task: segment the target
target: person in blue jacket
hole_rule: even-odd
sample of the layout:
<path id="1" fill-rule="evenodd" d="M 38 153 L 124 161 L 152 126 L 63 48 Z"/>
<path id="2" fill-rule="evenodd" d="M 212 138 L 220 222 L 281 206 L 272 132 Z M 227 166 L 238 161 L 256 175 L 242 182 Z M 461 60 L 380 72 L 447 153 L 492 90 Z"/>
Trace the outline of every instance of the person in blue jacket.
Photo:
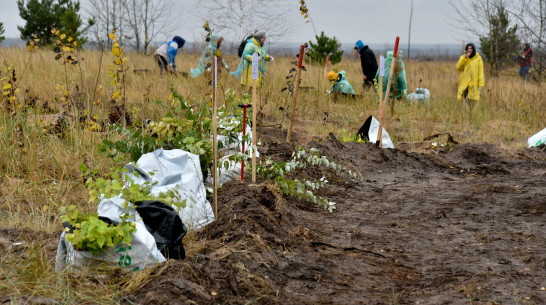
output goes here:
<path id="1" fill-rule="evenodd" d="M 154 56 L 160 68 L 160 73 L 163 74 L 163 71 L 167 72 L 169 66 L 172 71 L 177 72 L 177 67 L 175 62 L 175 58 L 177 54 L 179 49 L 183 47 L 185 43 L 185 40 L 179 36 L 174 36 L 172 40 L 165 43 L 160 46 L 155 52 Z"/>
<path id="2" fill-rule="evenodd" d="M 347 80 L 345 76 L 345 71 L 341 71 L 337 73 L 333 71 L 330 71 L 327 75 L 327 79 L 332 83 L 332 87 L 331 89 L 332 93 L 341 93 L 345 95 L 354 95 L 354 90 L 350 83 Z"/>

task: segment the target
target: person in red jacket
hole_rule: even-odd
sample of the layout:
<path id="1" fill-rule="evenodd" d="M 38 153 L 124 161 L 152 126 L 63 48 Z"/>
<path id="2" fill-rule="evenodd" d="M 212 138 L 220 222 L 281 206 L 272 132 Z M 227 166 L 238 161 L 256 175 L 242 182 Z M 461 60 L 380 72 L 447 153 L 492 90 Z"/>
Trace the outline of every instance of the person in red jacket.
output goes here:
<path id="1" fill-rule="evenodd" d="M 522 54 L 519 58 L 519 66 L 520 64 L 519 74 L 523 80 L 528 80 L 528 73 L 531 65 L 531 61 L 533 53 L 531 49 L 529 44 L 525 44 L 524 47 Z"/>

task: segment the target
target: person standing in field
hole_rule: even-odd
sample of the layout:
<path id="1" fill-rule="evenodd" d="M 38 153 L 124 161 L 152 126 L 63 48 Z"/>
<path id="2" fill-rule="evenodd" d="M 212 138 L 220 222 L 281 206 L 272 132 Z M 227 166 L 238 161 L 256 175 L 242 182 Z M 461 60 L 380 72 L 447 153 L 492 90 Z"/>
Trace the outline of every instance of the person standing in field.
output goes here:
<path id="1" fill-rule="evenodd" d="M 179 36 L 174 36 L 172 40 L 165 43 L 160 46 L 155 52 L 154 56 L 160 68 L 161 76 L 164 70 L 166 73 L 169 69 L 167 68 L 170 67 L 171 71 L 177 72 L 177 68 L 175 58 L 177 54 L 179 49 L 183 47 L 185 43 L 185 40 Z"/>
<path id="2" fill-rule="evenodd" d="M 360 56 L 364 82 L 363 85 L 364 89 L 368 89 L 374 87 L 374 81 L 373 81 L 378 69 L 378 64 L 374 52 L 370 49 L 368 45 L 366 45 L 360 40 L 358 40 L 355 45 L 354 49 L 358 50 Z"/>
<path id="3" fill-rule="evenodd" d="M 471 110 L 480 98 L 480 93 L 484 85 L 484 79 L 483 62 L 481 57 L 476 51 L 475 45 L 472 43 L 468 43 L 465 48 L 465 53 L 461 56 L 455 68 L 460 72 L 461 72 L 459 80 L 457 98 L 461 103 L 464 99 L 469 106 Z"/>
<path id="4" fill-rule="evenodd" d="M 519 58 L 519 66 L 520 64 L 519 73 L 520 77 L 525 81 L 528 80 L 528 73 L 531 65 L 531 61 L 533 54 L 529 44 L 525 44 L 524 47 L 522 54 Z"/>
<path id="5" fill-rule="evenodd" d="M 354 95 L 354 91 L 352 86 L 351 85 L 347 80 L 345 76 L 345 71 L 341 71 L 337 73 L 333 71 L 330 71 L 327 75 L 327 79 L 330 81 L 332 85 L 331 92 L 335 94 L 352 95 Z"/>
<path id="6" fill-rule="evenodd" d="M 264 45 L 266 40 L 266 35 L 265 31 L 258 31 L 253 37 L 248 39 L 243 52 L 237 71 L 231 73 L 241 80 L 241 85 L 246 86 L 252 86 L 252 56 L 254 53 L 258 53 L 259 67 L 259 72 L 256 84 L 257 88 L 263 86 L 263 77 L 265 73 L 265 61 L 274 61 L 273 57 L 267 54 L 267 51 Z"/>
<path id="7" fill-rule="evenodd" d="M 389 98 L 393 96 L 397 99 L 401 99 L 406 97 L 407 88 L 406 73 L 404 64 L 402 58 L 402 52 L 399 50 L 394 67 L 393 75 L 393 79 L 391 81 L 391 87 L 389 93 Z M 387 56 L 384 62 L 384 73 L 382 89 L 384 97 L 386 93 L 392 62 L 394 58 L 394 51 L 388 51 Z M 378 83 L 380 79 L 380 70 L 377 70 L 375 77 Z M 379 85 L 376 90 L 379 91 Z"/>
<path id="8" fill-rule="evenodd" d="M 209 43 L 202 53 L 199 63 L 197 68 L 191 68 L 190 73 L 193 78 L 196 78 L 204 72 L 212 67 L 213 56 L 217 57 L 218 68 L 217 70 L 219 75 L 221 73 L 221 69 L 222 65 L 228 72 L 229 68 L 223 59 L 220 49 L 223 39 L 223 37 L 215 33 L 211 33 L 208 38 L 209 39 Z"/>

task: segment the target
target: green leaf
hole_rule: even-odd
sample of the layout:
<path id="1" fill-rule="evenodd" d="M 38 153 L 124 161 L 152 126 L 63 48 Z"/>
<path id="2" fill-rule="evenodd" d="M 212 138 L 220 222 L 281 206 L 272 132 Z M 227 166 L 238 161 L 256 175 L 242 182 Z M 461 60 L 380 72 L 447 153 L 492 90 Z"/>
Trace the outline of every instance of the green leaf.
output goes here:
<path id="1" fill-rule="evenodd" d="M 111 188 L 116 191 L 120 191 L 123 187 L 123 184 L 117 181 L 113 181 L 112 184 Z"/>

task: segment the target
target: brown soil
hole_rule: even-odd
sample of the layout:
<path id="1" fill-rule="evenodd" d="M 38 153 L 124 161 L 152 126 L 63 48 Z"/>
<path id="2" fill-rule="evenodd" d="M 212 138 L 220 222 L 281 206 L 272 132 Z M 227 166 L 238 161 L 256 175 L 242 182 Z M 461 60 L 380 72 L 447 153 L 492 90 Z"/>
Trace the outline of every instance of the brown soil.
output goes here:
<path id="1" fill-rule="evenodd" d="M 360 181 L 312 167 L 295 174 L 299 177 L 318 178 L 326 175 L 330 183 L 317 193 L 337 203 L 337 209 L 332 214 L 310 203 L 280 196 L 270 184 L 260 181 L 255 185 L 233 181 L 222 186 L 219 199 L 219 218 L 195 235 L 197 239 L 208 241 L 195 253 L 191 253 L 185 261 L 171 261 L 155 267 L 153 279 L 127 296 L 131 302 L 142 304 L 467 304 L 546 304 L 545 242 L 546 180 L 546 151 L 542 149 L 525 149 L 511 155 L 487 144 L 464 144 L 428 150 L 424 153 L 382 149 L 370 144 L 342 143 L 331 137 L 311 140 L 306 148 L 314 147 L 331 160 L 360 171 L 365 179 Z M 265 141 L 261 153 L 278 161 L 289 159 L 293 148 L 276 140 L 286 137 L 278 129 L 261 130 Z"/>
<path id="2" fill-rule="evenodd" d="M 467 144 L 440 146 L 432 150 L 427 143 L 399 145 L 417 152 L 401 149 L 380 149 L 372 144 L 342 143 L 333 137 L 322 139 L 296 134 L 295 141 L 309 141 L 305 148 L 314 147 L 330 159 L 349 168 L 355 168 L 364 176 L 362 181 L 312 166 L 297 172 L 292 177 L 315 179 L 325 176 L 330 182 L 316 193 L 337 203 L 337 209 L 331 214 L 311 203 L 280 195 L 270 183 L 263 181 L 256 183 L 232 181 L 224 185 L 219 193 L 219 218 L 193 236 L 199 242 L 191 247 L 185 261 L 170 260 L 152 267 L 145 282 L 120 299 L 121 303 L 148 304 L 546 304 L 546 217 L 546 152 L 545 147 L 508 152 L 487 144 Z M 261 155 L 279 161 L 290 159 L 294 147 L 280 141 L 287 136 L 278 129 L 263 129 Z M 36 232 L 1 229 L 0 249 L 5 250 L 25 236 L 36 237 Z M 53 256 L 58 236 L 48 236 L 50 247 L 49 256 Z"/>

